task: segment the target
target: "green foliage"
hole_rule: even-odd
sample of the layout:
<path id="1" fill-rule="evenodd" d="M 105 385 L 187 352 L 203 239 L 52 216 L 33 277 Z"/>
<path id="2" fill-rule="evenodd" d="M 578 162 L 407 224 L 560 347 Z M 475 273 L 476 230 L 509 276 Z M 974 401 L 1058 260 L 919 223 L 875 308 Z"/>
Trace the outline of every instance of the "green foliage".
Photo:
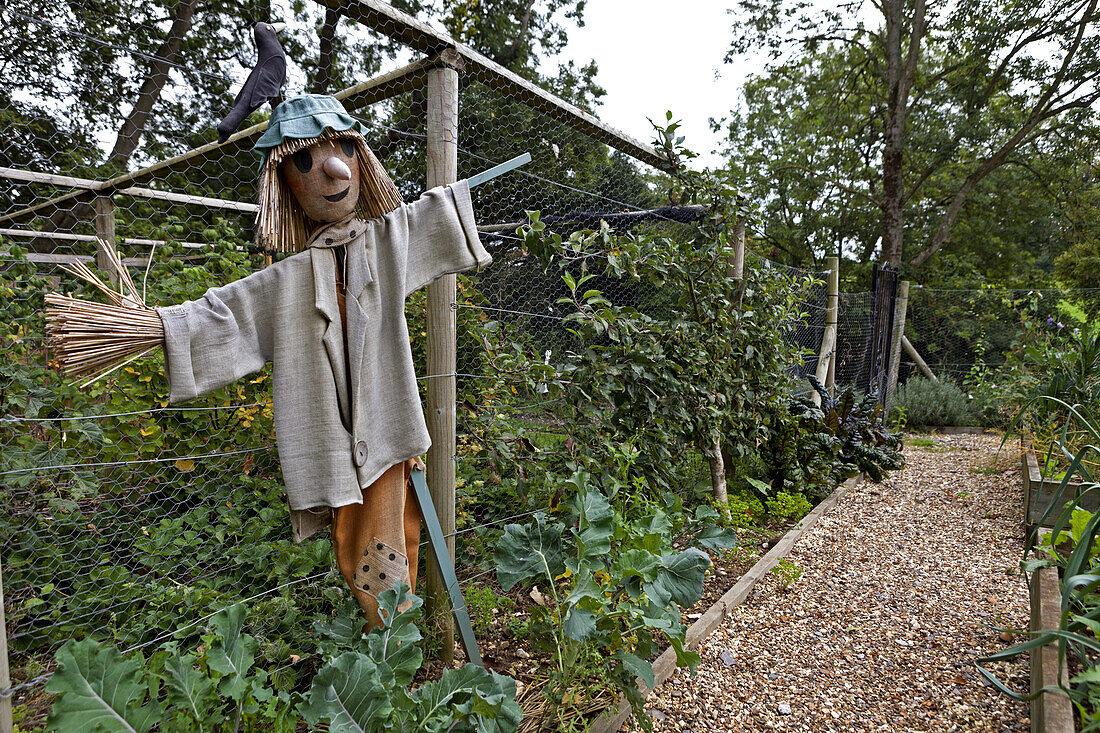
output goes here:
<path id="1" fill-rule="evenodd" d="M 897 201 L 903 206 L 906 244 L 896 264 L 909 264 L 938 234 L 950 235 L 939 255 L 919 266 L 924 286 L 969 287 L 980 280 L 1034 288 L 1037 279 L 1049 277 L 1053 258 L 1070 248 L 1084 257 L 1097 250 L 1096 181 L 1092 171 L 1097 152 L 1095 93 L 1076 84 L 1100 69 L 1100 51 L 1068 39 L 1095 37 L 1098 22 L 1081 5 L 1043 0 L 929 3 L 919 24 L 912 6 L 894 12 L 890 7 L 823 6 L 786 0 L 740 0 L 735 4 L 733 43 L 726 62 L 740 61 L 738 54 L 767 50 L 772 55 L 768 68 L 745 84 L 745 104 L 730 112 L 728 158 L 753 200 L 764 201 L 766 234 L 776 253 L 790 264 L 807 265 L 839 250 L 855 253 L 857 263 L 871 263 L 878 247 L 891 174 L 898 175 Z M 905 58 L 911 47 L 917 51 L 909 95 L 898 95 L 888 72 L 888 57 Z M 900 139 L 892 138 L 890 106 L 899 104 L 907 122 Z M 1067 257 L 1064 270 L 1095 282 L 1096 268 L 1074 268 Z M 882 153 L 889 142 L 899 146 L 895 171 Z M 1044 101 L 1043 94 L 1069 102 L 1058 106 Z M 1045 46 L 1044 38 L 1060 38 L 1053 51 Z"/>
<path id="2" fill-rule="evenodd" d="M 764 513 L 765 509 L 760 499 L 750 491 L 741 489 L 730 493 L 728 501 L 728 507 L 731 525 L 737 527 L 746 527 L 754 525 Z"/>
<path id="3" fill-rule="evenodd" d="M 769 571 L 777 577 L 783 590 L 787 591 L 796 583 L 803 573 L 802 569 L 798 567 L 796 563 L 786 558 L 780 558 L 775 566 Z"/>
<path id="4" fill-rule="evenodd" d="M 884 410 L 873 393 L 859 398 L 851 387 L 841 390 L 835 398 L 811 375 L 810 383 L 822 398 L 820 407 L 808 398 L 797 398 L 792 401 L 785 419 L 777 422 L 761 449 L 761 456 L 767 465 L 773 490 L 801 491 L 813 495 L 825 495 L 842 481 L 863 471 L 876 483 L 882 480 L 886 472 L 901 469 L 903 462 L 900 434 L 890 432 L 885 423 Z"/>
<path id="5" fill-rule="evenodd" d="M 113 647 L 90 639 L 69 642 L 57 652 L 58 669 L 46 689 L 57 695 L 48 723 L 51 730 L 157 731 L 295 731 L 300 716 L 331 731 L 382 732 L 411 730 L 500 732 L 516 731 L 522 714 L 515 700 L 515 681 L 474 665 L 446 670 L 441 679 L 408 689 L 423 660 L 417 623 L 421 601 L 402 585 L 378 597 L 385 624 L 363 635 L 357 608 L 314 626 L 325 662 L 313 679 L 308 694 L 270 689 L 270 675 L 255 666 L 256 639 L 242 632 L 245 611 L 239 604 L 214 615 L 197 653 L 183 653 L 174 641 L 163 646 L 146 661 L 139 651 L 124 657 Z"/>
<path id="6" fill-rule="evenodd" d="M 786 370 L 801 358 L 801 349 L 783 338 L 784 328 L 800 318 L 798 303 L 806 285 L 750 256 L 741 287 L 726 275 L 738 222 L 744 215 L 734 180 L 722 172 L 679 172 L 669 198 L 706 207 L 704 217 L 688 227 L 653 227 L 619 235 L 604 222 L 598 230 L 582 230 L 565 237 L 552 231 L 535 211 L 520 232 L 525 250 L 560 277 L 567 291 L 559 300 L 571 338 L 567 346 L 547 357 L 541 344 L 524 344 L 504 324 L 489 325 L 487 339 L 492 363 L 536 402 L 552 402 L 551 417 L 569 425 L 569 459 L 554 467 L 558 479 L 541 479 L 549 487 L 576 468 L 586 468 L 610 498 L 639 479 L 653 497 L 682 485 L 685 448 L 711 453 L 716 443 L 731 460 L 754 453 L 772 414 L 787 402 L 791 382 Z M 672 153 L 684 155 L 672 124 L 661 130 Z M 498 443 L 488 449 L 489 458 L 506 462 L 510 457 Z M 631 448 L 629 462 L 613 452 Z"/>
<path id="7" fill-rule="evenodd" d="M 463 590 L 466 606 L 474 629 L 478 636 L 482 637 L 489 633 L 491 623 L 498 614 L 507 615 L 516 607 L 515 602 L 510 598 L 496 594 L 490 587 L 476 584 L 469 584 Z"/>
<path id="8" fill-rule="evenodd" d="M 1100 513 L 1091 513 L 1081 507 L 1082 499 L 1094 496 L 1100 488 L 1088 466 L 1097 459 L 1100 445 L 1100 426 L 1063 402 L 1063 407 L 1087 436 L 1086 444 L 1079 448 L 1061 438 L 1056 440 L 1056 449 L 1066 457 L 1068 468 L 1053 496 L 1049 507 L 1037 524 L 1042 526 L 1050 520 L 1052 541 L 1045 543 L 1043 555 L 1027 559 L 1020 566 L 1026 572 L 1053 565 L 1058 568 L 1060 579 L 1061 612 L 1058 628 L 1038 630 L 1028 640 L 976 661 L 980 672 L 1000 691 L 1017 699 L 1026 699 L 1023 695 L 1007 687 L 988 666 L 1008 660 L 1050 644 L 1058 648 L 1058 666 L 1068 665 L 1071 658 L 1081 664 L 1081 671 L 1069 680 L 1068 686 L 1059 684 L 1068 694 L 1077 709 L 1084 731 L 1100 730 L 1100 647 L 1097 642 L 1100 628 Z M 1081 489 L 1069 490 L 1069 482 L 1081 482 Z"/>
<path id="9" fill-rule="evenodd" d="M 775 519 L 782 522 L 797 520 L 809 513 L 813 507 L 802 493 L 779 490 L 770 498 L 765 501 L 768 512 Z"/>
<path id="10" fill-rule="evenodd" d="M 655 506 L 629 519 L 615 509 L 584 472 L 571 477 L 577 492 L 564 506 L 563 517 L 538 514 L 528 526 L 508 524 L 494 554 L 498 577 L 506 591 L 516 585 L 547 587 L 547 604 L 533 607 L 528 631 L 533 647 L 549 652 L 555 660 L 544 692 L 551 705 L 551 716 L 559 727 L 570 730 L 583 723 L 584 702 L 607 688 L 628 699 L 641 725 L 651 724 L 643 710 L 644 701 L 633 680 L 639 675 L 652 686 L 652 670 L 648 663 L 659 650 L 654 637 L 664 638 L 676 651 L 678 665 L 695 669 L 700 657 L 683 647 L 686 628 L 680 621 L 680 608 L 694 604 L 701 597 L 704 574 L 710 563 L 709 556 L 695 548 L 670 552 L 673 538 L 689 534 L 698 545 L 715 548 L 733 547 L 736 536 L 711 524 L 718 512 L 702 506 L 692 521 L 684 521 L 680 498 L 667 494 L 663 500 L 669 512 Z"/>
<path id="11" fill-rule="evenodd" d="M 935 381 L 921 377 L 915 377 L 898 386 L 893 398 L 892 410 L 905 414 L 906 425 L 935 427 L 948 426 L 963 426 L 974 425 L 978 423 L 977 415 L 969 395 L 961 389 L 953 382 L 945 378 Z"/>

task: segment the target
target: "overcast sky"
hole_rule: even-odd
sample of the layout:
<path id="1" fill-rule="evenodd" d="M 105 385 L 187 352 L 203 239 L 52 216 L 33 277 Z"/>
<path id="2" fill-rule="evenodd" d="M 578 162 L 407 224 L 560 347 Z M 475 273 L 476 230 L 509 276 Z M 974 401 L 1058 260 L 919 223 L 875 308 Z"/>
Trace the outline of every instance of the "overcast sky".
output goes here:
<path id="1" fill-rule="evenodd" d="M 653 138 L 647 118 L 663 122 L 666 109 L 684 122 L 685 145 L 702 155 L 701 163 L 714 166 L 720 159 L 709 155 L 719 142 L 719 137 L 709 131 L 708 118 L 722 118 L 736 104 L 745 75 L 745 65 L 722 64 L 732 36 L 726 2 L 722 0 L 631 0 L 590 0 L 585 7 L 585 27 L 569 30 L 569 43 L 563 55 L 582 63 L 594 58 L 599 68 L 597 80 L 607 92 L 603 106 L 595 111 L 603 121 L 647 143 Z"/>

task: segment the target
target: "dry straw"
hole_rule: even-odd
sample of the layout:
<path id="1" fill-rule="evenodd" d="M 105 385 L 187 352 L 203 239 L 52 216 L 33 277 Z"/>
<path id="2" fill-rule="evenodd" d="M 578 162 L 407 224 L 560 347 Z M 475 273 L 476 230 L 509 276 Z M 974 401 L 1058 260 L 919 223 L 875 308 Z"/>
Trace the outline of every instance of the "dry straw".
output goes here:
<path id="1" fill-rule="evenodd" d="M 66 375 L 92 377 L 80 386 L 85 386 L 162 346 L 164 336 L 163 325 L 157 312 L 145 304 L 134 283 L 115 250 L 101 244 L 101 251 L 106 253 L 112 267 L 119 276 L 120 289 L 116 291 L 106 284 L 82 262 L 60 266 L 66 271 L 90 283 L 103 293 L 110 302 L 104 303 L 84 300 L 54 293 L 47 294 L 46 329 L 50 342 L 56 350 L 59 364 Z"/>

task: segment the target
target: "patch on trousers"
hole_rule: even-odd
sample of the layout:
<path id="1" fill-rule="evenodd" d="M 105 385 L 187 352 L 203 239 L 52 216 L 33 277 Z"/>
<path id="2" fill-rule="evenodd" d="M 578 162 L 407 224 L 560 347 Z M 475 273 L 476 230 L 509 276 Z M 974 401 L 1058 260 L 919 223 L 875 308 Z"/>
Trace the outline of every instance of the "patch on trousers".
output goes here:
<path id="1" fill-rule="evenodd" d="M 407 556 L 375 537 L 371 541 L 364 552 L 354 574 L 354 583 L 357 588 L 376 598 L 384 591 L 392 589 L 397 582 L 409 583 L 409 568 Z"/>

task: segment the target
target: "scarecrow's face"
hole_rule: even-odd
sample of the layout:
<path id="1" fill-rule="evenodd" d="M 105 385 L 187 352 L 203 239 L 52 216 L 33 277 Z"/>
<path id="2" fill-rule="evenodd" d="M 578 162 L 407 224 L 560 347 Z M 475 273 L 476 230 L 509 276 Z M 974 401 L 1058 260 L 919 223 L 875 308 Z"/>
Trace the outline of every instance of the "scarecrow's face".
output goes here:
<path id="1" fill-rule="evenodd" d="M 282 161 L 281 167 L 288 186 L 307 216 L 315 222 L 334 222 L 345 218 L 355 211 L 359 195 L 359 165 L 352 140 L 340 138 L 320 141 L 291 155 Z"/>

